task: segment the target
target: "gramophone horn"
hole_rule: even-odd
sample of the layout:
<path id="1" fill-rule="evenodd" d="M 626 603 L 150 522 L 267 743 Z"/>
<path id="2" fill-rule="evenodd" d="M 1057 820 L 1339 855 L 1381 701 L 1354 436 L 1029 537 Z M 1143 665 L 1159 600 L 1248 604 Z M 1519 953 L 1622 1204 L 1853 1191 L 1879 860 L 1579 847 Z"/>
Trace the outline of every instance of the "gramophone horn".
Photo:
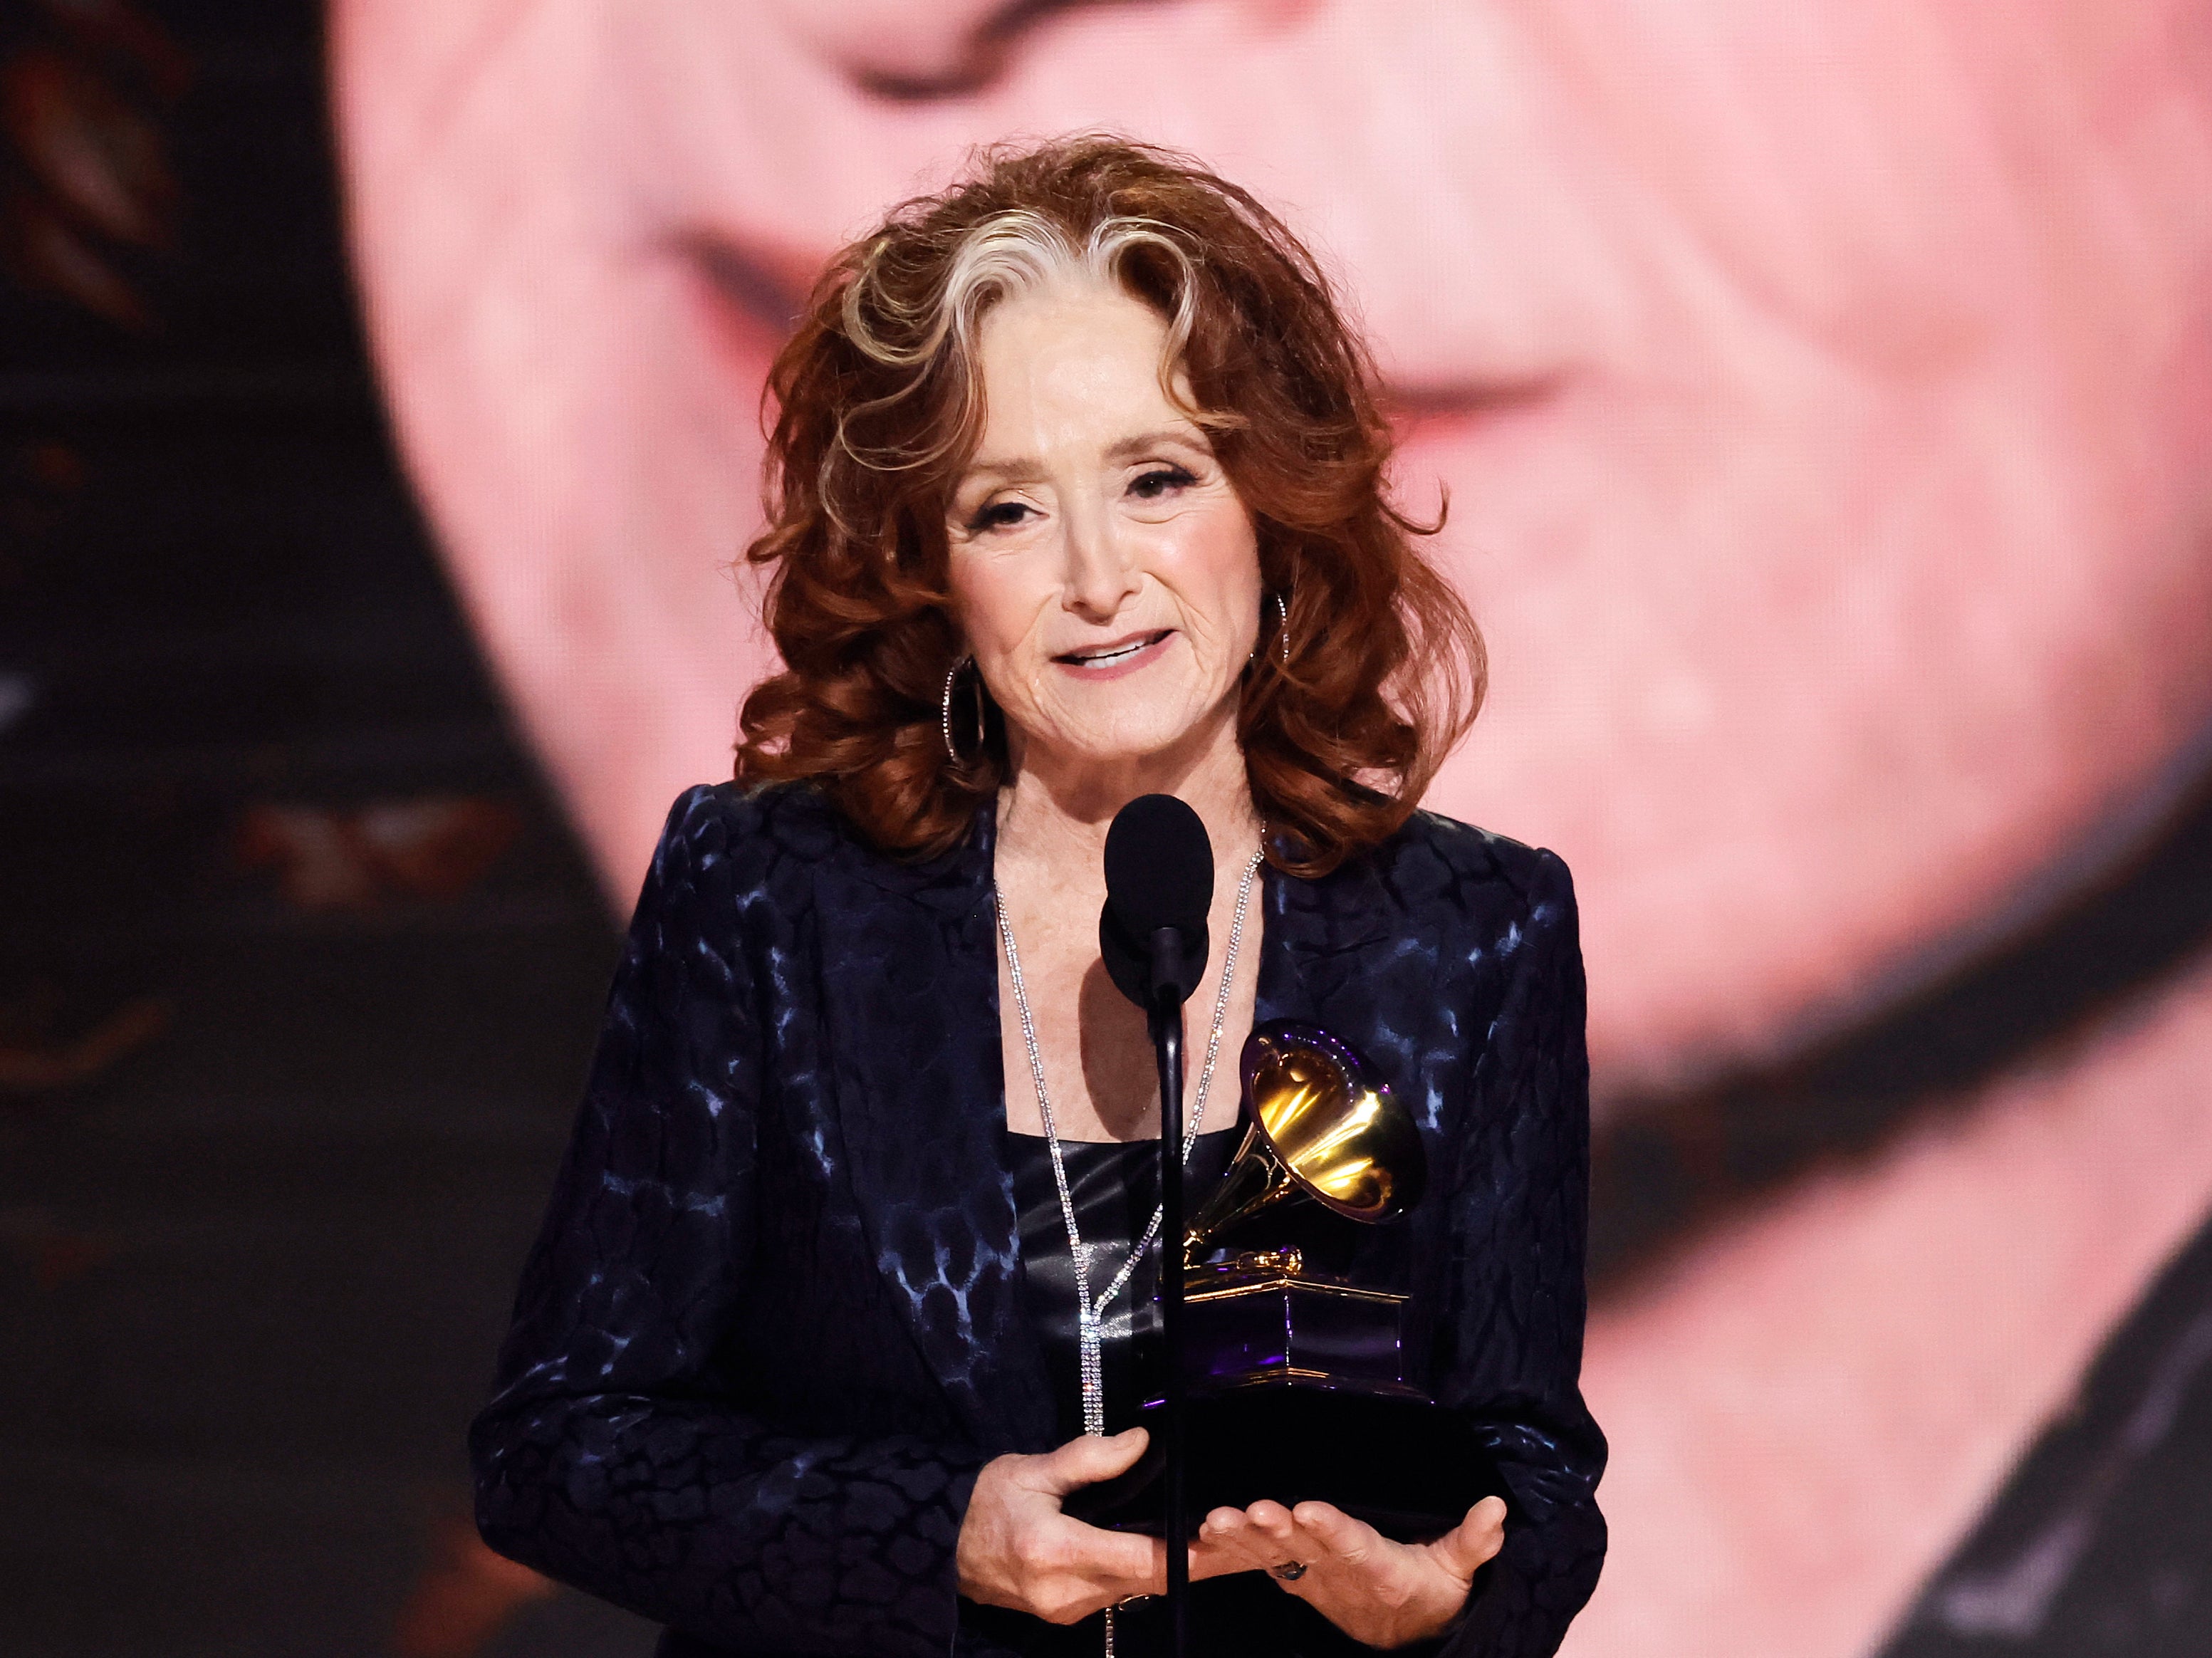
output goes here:
<path id="1" fill-rule="evenodd" d="M 1409 1115 L 1352 1048 L 1315 1026 L 1273 1021 L 1255 1029 L 1243 1048 L 1241 1071 L 1251 1126 L 1221 1185 L 1194 1218 L 1184 1242 L 1187 1265 L 1210 1251 L 1221 1237 L 1267 1208 L 1291 1199 L 1310 1199 L 1352 1220 L 1375 1224 L 1401 1216 L 1418 1201 L 1425 1181 L 1425 1159 L 1418 1130 Z"/>

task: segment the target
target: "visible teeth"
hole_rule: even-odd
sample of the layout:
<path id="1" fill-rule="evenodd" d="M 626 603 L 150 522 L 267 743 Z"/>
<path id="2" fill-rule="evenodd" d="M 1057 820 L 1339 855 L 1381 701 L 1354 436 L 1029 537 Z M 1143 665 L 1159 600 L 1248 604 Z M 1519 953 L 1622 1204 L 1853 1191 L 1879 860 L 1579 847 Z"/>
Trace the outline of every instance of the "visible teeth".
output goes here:
<path id="1" fill-rule="evenodd" d="M 1145 648 L 1154 641 L 1149 639 L 1136 641 L 1127 646 L 1109 651 L 1091 655 L 1077 655 L 1073 659 L 1085 665 L 1109 662 L 1127 657 Z"/>

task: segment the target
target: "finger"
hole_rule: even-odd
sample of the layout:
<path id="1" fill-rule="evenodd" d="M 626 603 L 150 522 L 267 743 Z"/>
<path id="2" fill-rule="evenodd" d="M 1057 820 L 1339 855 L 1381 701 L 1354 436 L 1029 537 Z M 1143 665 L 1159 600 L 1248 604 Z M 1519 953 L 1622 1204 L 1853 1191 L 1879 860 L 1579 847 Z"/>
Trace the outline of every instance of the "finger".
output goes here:
<path id="1" fill-rule="evenodd" d="M 1264 1499 L 1249 1506 L 1245 1511 L 1248 1522 L 1253 1528 L 1274 1543 L 1287 1545 L 1295 1534 L 1296 1527 L 1290 1510 L 1279 1503 Z"/>
<path id="2" fill-rule="evenodd" d="M 1221 1563 L 1217 1573 L 1263 1572 L 1276 1579 L 1276 1588 L 1297 1594 L 1296 1579 L 1281 1578 L 1281 1568 L 1309 1564 L 1297 1542 L 1276 1540 L 1256 1527 L 1242 1510 L 1229 1509 L 1209 1515 L 1204 1527 Z"/>
<path id="3" fill-rule="evenodd" d="M 1212 1524 L 1211 1515 L 1194 1529 L 1190 1572 L 1192 1581 L 1249 1571 L 1259 1564 L 1240 1544 L 1225 1540 L 1224 1531 Z"/>
<path id="4" fill-rule="evenodd" d="M 1224 1506 L 1211 1511 L 1200 1521 L 1196 1533 L 1211 1546 L 1231 1548 L 1241 1547 L 1249 1540 L 1250 1526 L 1243 1510 Z"/>
<path id="5" fill-rule="evenodd" d="M 1325 1551 L 1348 1564 L 1358 1565 L 1376 1552 L 1376 1546 L 1383 1540 L 1374 1528 L 1326 1503 L 1310 1501 L 1298 1505 L 1291 1515 L 1298 1530 Z"/>
<path id="6" fill-rule="evenodd" d="M 1115 1477 L 1133 1466 L 1143 1454 L 1149 1439 L 1146 1429 L 1134 1427 L 1111 1436 L 1084 1436 L 1071 1441 L 1036 1461 L 1031 1487 L 1055 1497 L 1063 1497 L 1078 1488 Z"/>
<path id="7" fill-rule="evenodd" d="M 1288 1564 L 1310 1568 L 1326 1552 L 1297 1525 L 1291 1510 L 1277 1503 L 1262 1500 L 1246 1510 L 1249 1550 L 1256 1564 L 1279 1580 L 1277 1586 L 1297 1595 L 1304 1593 L 1297 1578 L 1282 1579 L 1279 1569 Z"/>
<path id="8" fill-rule="evenodd" d="M 1281 1563 L 1285 1557 L 1283 1545 L 1267 1538 L 1253 1526 L 1244 1510 L 1224 1507 L 1210 1512 L 1200 1527 L 1200 1535 L 1208 1547 L 1224 1559 L 1225 1570 L 1264 1570 Z"/>
<path id="9" fill-rule="evenodd" d="M 1254 1564 L 1239 1546 L 1224 1541 L 1218 1532 L 1209 1527 L 1210 1515 L 1193 1528 L 1188 1553 L 1189 1578 L 1193 1582 L 1252 1570 Z M 1153 1580 L 1146 1593 L 1164 1594 L 1166 1552 L 1164 1540 L 1151 1540 Z"/>
<path id="10" fill-rule="evenodd" d="M 1456 1576 L 1471 1579 L 1476 1570 L 1502 1548 L 1506 1506 L 1502 1498 L 1492 1495 L 1472 1507 L 1461 1524 L 1430 1546 L 1435 1558 Z"/>
<path id="11" fill-rule="evenodd" d="M 1165 1549 L 1160 1539 L 1092 1527 L 1064 1515 L 1046 1517 L 1042 1524 L 1050 1530 L 1039 1534 L 1053 1576 L 1094 1586 L 1100 1599 L 1085 1612 L 1134 1594 L 1160 1594 L 1165 1588 Z"/>

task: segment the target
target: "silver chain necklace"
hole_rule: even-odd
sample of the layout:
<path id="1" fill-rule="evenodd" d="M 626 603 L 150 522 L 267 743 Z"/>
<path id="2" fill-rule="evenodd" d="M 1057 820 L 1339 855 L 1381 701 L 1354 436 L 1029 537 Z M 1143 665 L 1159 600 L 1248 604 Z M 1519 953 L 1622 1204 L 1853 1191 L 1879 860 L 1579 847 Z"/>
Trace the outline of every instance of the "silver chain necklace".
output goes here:
<path id="1" fill-rule="evenodd" d="M 1089 1291 L 1089 1271 L 1048 1090 L 1032 1015 L 1006 904 L 994 881 L 994 896 L 1000 931 L 1072 1257 L 1077 1288 L 1081 1406 L 1085 1434 L 1097 1437 L 1105 1432 L 1102 1351 L 1101 1315 L 1126 1286 L 1140 1260 L 1159 1235 L 1164 1218 L 1164 1199 L 1115 1276 L 1094 1300 Z M 1264 856 L 1265 826 L 1261 844 L 1246 865 L 1240 884 L 1218 989 L 1206 1056 L 1183 1135 L 1182 1153 L 1186 1163 L 1199 1135 L 1222 1040 L 1249 897 Z M 1110 1608 L 1105 1614 L 1105 1658 L 1115 1658 L 1114 1619 Z"/>

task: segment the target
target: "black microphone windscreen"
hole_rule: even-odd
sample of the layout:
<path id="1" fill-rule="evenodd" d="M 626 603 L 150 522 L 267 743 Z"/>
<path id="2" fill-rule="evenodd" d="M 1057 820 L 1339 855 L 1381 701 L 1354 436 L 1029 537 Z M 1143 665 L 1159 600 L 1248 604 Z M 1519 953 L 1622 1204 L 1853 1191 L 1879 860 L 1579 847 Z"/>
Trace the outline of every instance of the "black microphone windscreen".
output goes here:
<path id="1" fill-rule="evenodd" d="M 1201 819 L 1189 805 L 1172 795 L 1150 794 L 1133 799 L 1119 811 L 1109 829 L 1103 860 L 1109 903 L 1116 921 L 1131 934 L 1143 938 L 1162 926 L 1198 932 L 1204 928 L 1212 902 L 1214 870 L 1210 840 Z"/>

